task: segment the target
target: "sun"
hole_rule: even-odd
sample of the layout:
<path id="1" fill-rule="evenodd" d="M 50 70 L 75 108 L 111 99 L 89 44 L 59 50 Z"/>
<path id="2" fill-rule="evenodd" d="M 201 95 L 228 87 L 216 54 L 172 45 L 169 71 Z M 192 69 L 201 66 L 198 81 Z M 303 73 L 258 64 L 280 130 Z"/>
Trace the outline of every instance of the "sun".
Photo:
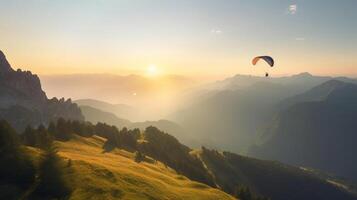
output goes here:
<path id="1" fill-rule="evenodd" d="M 158 69 L 156 65 L 154 64 L 150 64 L 147 68 L 147 74 L 150 76 L 156 76 L 158 73 Z"/>

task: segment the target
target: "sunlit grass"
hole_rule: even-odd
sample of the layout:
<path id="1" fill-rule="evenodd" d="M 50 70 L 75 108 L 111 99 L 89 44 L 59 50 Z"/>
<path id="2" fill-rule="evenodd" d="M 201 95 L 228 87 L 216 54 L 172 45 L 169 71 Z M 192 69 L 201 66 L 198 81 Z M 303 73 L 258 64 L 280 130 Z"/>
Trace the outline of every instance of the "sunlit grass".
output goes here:
<path id="1" fill-rule="evenodd" d="M 115 150 L 109 153 L 104 153 L 102 147 L 104 143 L 104 139 L 96 136 L 92 138 L 85 138 L 79 137 L 67 142 L 57 142 L 59 155 L 65 159 L 71 159 L 72 163 L 73 173 L 70 175 L 74 181 L 75 189 L 70 199 L 206 199 L 234 199 L 221 191 L 200 183 L 192 181 L 183 176 L 179 175 L 173 170 L 158 162 L 149 163 L 145 162 L 138 163 L 134 162 L 134 154 L 123 150 Z"/>

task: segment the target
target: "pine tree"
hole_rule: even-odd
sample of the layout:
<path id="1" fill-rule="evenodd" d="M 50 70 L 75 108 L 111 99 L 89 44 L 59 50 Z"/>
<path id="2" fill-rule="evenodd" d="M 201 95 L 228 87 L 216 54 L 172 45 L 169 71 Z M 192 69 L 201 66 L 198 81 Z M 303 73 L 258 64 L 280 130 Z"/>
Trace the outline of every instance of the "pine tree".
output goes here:
<path id="1" fill-rule="evenodd" d="M 29 146 L 36 147 L 36 146 L 38 143 L 38 138 L 36 132 L 31 126 L 27 126 L 22 136 L 23 136 L 23 141 L 25 145 Z"/>
<path id="2" fill-rule="evenodd" d="M 28 158 L 23 151 L 21 147 L 19 139 L 15 130 L 5 121 L 1 119 L 0 124 L 0 177 L 2 183 L 6 183 L 15 184 L 21 187 L 26 187 L 32 183 L 34 179 L 35 175 L 35 169 L 32 162 Z"/>
<path id="3" fill-rule="evenodd" d="M 47 129 L 50 135 L 55 136 L 56 134 L 56 127 L 55 123 L 51 121 L 49 124 L 48 129 Z"/>
<path id="4" fill-rule="evenodd" d="M 53 137 L 43 125 L 42 124 L 38 127 L 37 132 L 38 138 L 38 142 L 37 147 L 41 148 L 42 149 L 47 149 L 51 146 L 53 141 Z"/>
<path id="5" fill-rule="evenodd" d="M 64 166 L 61 162 L 60 156 L 58 157 L 56 148 L 51 144 L 45 151 L 45 153 L 40 164 L 39 171 L 39 178 L 40 182 L 33 195 L 38 198 L 39 197 L 45 199 L 61 199 L 69 195 L 71 191 L 71 189 L 68 184 L 65 178 L 64 173 Z"/>
<path id="6" fill-rule="evenodd" d="M 69 123 L 64 119 L 63 118 L 59 118 L 57 121 L 56 127 L 55 136 L 56 139 L 65 141 L 70 139 L 71 137 L 71 131 Z"/>

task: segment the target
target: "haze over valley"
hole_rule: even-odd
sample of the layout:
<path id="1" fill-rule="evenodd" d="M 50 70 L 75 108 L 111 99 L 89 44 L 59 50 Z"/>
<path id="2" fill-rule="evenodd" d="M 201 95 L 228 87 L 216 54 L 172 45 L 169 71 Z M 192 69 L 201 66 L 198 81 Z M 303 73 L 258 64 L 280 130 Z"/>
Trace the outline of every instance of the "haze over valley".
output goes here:
<path id="1" fill-rule="evenodd" d="M 357 124 L 357 17 L 355 0 L 331 1 L 279 1 L 193 0 L 189 1 L 119 0 L 83 0 L 73 1 L 5 0 L 0 3 L 0 199 L 17 200 L 82 200 L 92 199 L 167 200 L 357 200 Z"/>

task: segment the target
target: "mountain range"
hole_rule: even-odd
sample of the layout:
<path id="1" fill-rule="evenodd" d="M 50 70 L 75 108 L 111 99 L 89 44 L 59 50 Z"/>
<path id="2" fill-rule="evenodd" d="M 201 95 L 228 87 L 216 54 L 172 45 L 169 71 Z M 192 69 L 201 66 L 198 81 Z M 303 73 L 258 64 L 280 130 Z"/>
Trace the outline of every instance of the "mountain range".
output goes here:
<path id="1" fill-rule="evenodd" d="M 348 83 L 357 83 L 356 79 L 341 77 L 315 76 L 308 73 L 301 73 L 301 74 L 285 77 L 271 78 L 259 77 L 244 75 L 239 75 L 209 84 L 201 87 L 192 94 L 190 99 L 186 100 L 180 108 L 169 116 L 169 119 L 178 123 L 184 128 L 192 131 L 192 134 L 200 141 L 205 141 L 205 144 L 216 148 L 225 149 L 235 152 L 245 153 L 249 147 L 253 144 L 259 135 L 279 112 L 281 110 L 294 104 L 295 99 L 301 98 L 298 95 L 307 91 L 330 80 L 337 80 Z"/>

